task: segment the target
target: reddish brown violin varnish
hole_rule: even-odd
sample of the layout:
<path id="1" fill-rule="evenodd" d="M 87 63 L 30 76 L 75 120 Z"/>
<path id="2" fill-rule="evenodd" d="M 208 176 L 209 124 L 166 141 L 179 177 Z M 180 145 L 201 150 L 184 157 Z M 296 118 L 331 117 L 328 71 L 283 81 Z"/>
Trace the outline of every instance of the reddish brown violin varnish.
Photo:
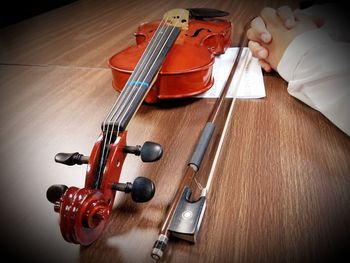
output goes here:
<path id="1" fill-rule="evenodd" d="M 85 182 L 85 187 L 81 189 L 75 187 L 71 187 L 65 192 L 61 198 L 60 211 L 59 209 L 60 219 L 60 227 L 62 235 L 66 241 L 78 244 L 89 245 L 99 237 L 106 226 L 114 201 L 115 193 L 112 189 L 112 184 L 119 181 L 121 171 L 126 155 L 122 150 L 126 143 L 126 132 L 119 134 L 119 140 L 110 146 L 110 152 L 111 158 L 108 159 L 104 171 L 102 183 L 99 189 L 94 189 L 94 178 L 97 172 L 99 164 L 99 158 L 101 154 L 101 149 L 103 145 L 103 135 L 100 136 L 94 146 L 90 155 Z"/>
<path id="2" fill-rule="evenodd" d="M 189 29 L 181 32 L 175 44 L 169 52 L 166 59 L 152 88 L 146 97 L 145 101 L 149 103 L 153 103 L 160 99 L 167 99 L 189 97 L 203 92 L 209 89 L 213 84 L 212 69 L 214 61 L 214 56 L 224 53 L 231 43 L 231 23 L 225 20 L 218 19 L 206 20 L 196 20 L 192 19 L 189 23 Z M 120 52 L 112 56 L 109 61 L 113 76 L 113 86 L 117 91 L 121 91 L 127 81 L 159 24 L 159 21 L 141 24 L 135 34 L 136 40 L 136 45 L 131 46 Z"/>

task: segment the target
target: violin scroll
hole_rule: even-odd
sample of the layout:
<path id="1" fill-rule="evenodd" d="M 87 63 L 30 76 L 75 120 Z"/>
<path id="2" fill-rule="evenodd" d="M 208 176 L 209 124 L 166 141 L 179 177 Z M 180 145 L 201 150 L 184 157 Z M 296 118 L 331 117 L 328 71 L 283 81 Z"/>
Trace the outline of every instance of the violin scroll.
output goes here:
<path id="1" fill-rule="evenodd" d="M 102 233 L 107 223 L 111 210 L 108 201 L 102 192 L 96 189 L 70 187 L 62 196 L 59 203 L 60 225 L 61 234 L 65 240 L 69 242 L 86 246 L 94 242 Z"/>
<path id="2" fill-rule="evenodd" d="M 61 233 L 65 240 L 72 243 L 84 245 L 89 245 L 100 237 L 107 223 L 112 210 L 116 191 L 122 191 L 126 193 L 130 193 L 133 201 L 139 203 L 146 202 L 152 199 L 155 193 L 155 185 L 150 179 L 143 177 L 137 177 L 133 183 L 120 183 L 119 179 L 123 163 L 128 153 L 132 153 L 136 155 L 141 155 L 142 161 L 155 161 L 161 158 L 163 151 L 161 145 L 147 141 L 142 146 L 126 146 L 126 131 L 119 135 L 115 142 L 108 146 L 108 158 L 106 159 L 104 169 L 99 169 L 103 150 L 105 146 L 105 139 L 103 133 L 97 140 L 89 157 L 78 153 L 60 153 L 55 156 L 55 161 L 69 166 L 83 163 L 88 164 L 85 184 L 84 188 L 68 187 L 64 185 L 53 185 L 48 188 L 46 196 L 49 201 L 54 204 L 54 211 L 59 213 Z"/>

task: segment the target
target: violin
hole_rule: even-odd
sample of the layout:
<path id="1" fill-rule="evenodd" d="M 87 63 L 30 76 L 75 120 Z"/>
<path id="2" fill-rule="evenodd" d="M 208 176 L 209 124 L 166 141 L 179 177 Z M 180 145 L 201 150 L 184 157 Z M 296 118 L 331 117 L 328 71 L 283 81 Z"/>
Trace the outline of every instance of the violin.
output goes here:
<path id="1" fill-rule="evenodd" d="M 54 204 L 54 211 L 59 214 L 59 223 L 62 236 L 66 241 L 86 246 L 91 244 L 100 237 L 107 224 L 113 207 L 116 190 L 131 194 L 132 200 L 136 202 L 146 202 L 152 199 L 155 193 L 155 185 L 151 180 L 145 177 L 137 177 L 133 182 L 121 183 L 119 180 L 125 158 L 129 154 L 140 156 L 143 162 L 154 162 L 159 160 L 163 154 L 162 146 L 158 143 L 147 141 L 142 145 L 131 146 L 127 144 L 126 140 L 128 124 L 143 102 L 155 102 L 160 99 L 179 98 L 190 96 L 203 92 L 213 85 L 212 68 L 215 55 L 222 54 L 230 44 L 231 26 L 230 22 L 214 18 L 228 14 L 221 11 L 209 9 L 174 9 L 167 12 L 161 21 L 147 23 L 140 25 L 136 34 L 136 44 L 112 56 L 109 61 L 113 78 L 113 87 L 120 92 L 119 96 L 101 124 L 101 130 L 89 156 L 78 153 L 58 153 L 55 157 L 56 162 L 70 166 L 83 164 L 87 165 L 84 188 L 70 187 L 59 184 L 49 187 L 46 194 L 47 199 Z"/>

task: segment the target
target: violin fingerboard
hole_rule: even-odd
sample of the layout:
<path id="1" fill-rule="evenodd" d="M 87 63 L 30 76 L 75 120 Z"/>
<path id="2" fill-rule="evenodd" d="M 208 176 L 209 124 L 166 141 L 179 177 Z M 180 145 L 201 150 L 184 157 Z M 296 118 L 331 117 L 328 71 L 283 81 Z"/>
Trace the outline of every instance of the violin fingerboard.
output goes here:
<path id="1" fill-rule="evenodd" d="M 156 77 L 169 51 L 175 42 L 181 30 L 180 28 L 171 26 L 163 26 L 158 28 L 140 59 L 128 81 L 124 87 L 118 99 L 117 103 L 113 106 L 111 117 L 107 118 L 104 122 L 105 125 L 112 126 L 121 132 L 125 130 L 129 122 L 140 106 L 151 87 L 151 83 Z"/>

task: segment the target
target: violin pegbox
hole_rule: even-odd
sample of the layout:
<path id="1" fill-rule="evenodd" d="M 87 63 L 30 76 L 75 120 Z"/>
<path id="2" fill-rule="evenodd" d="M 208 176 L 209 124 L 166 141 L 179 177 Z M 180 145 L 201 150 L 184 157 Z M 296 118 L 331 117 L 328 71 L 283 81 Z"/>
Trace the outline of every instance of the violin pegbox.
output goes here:
<path id="1" fill-rule="evenodd" d="M 155 184 L 150 179 L 143 177 L 138 177 L 132 182 L 120 183 L 119 179 L 124 160 L 127 154 L 133 154 L 141 157 L 142 162 L 154 162 L 159 160 L 162 156 L 163 150 L 160 144 L 148 141 L 141 145 L 132 146 L 126 145 L 126 131 L 120 133 L 115 142 L 108 146 L 109 151 L 109 155 L 106 161 L 104 170 L 98 182 L 98 173 L 102 149 L 104 145 L 103 135 L 100 136 L 95 144 L 89 157 L 77 152 L 73 153 L 58 153 L 55 157 L 56 162 L 69 166 L 76 165 L 87 164 L 87 171 L 85 184 L 84 188 L 68 187 L 64 185 L 53 185 L 47 189 L 46 197 L 49 201 L 54 204 L 54 211 L 58 213 L 60 218 L 60 227 L 61 233 L 64 239 L 69 242 L 86 246 L 89 245 L 99 238 L 106 226 L 112 210 L 116 192 L 120 191 L 131 195 L 132 200 L 137 203 L 147 202 L 152 199 L 155 193 Z"/>
<path id="2" fill-rule="evenodd" d="M 177 27 L 182 29 L 183 30 L 188 30 L 189 20 L 189 18 L 190 14 L 188 10 L 184 9 L 173 9 L 165 13 L 163 19 L 167 25 Z"/>

